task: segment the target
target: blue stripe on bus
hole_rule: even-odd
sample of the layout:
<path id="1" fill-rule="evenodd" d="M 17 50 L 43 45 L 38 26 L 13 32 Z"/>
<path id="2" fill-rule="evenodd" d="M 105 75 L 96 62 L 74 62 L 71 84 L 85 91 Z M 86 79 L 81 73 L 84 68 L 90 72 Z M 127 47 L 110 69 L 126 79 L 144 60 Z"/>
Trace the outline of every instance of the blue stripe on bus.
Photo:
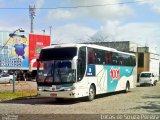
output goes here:
<path id="1" fill-rule="evenodd" d="M 118 81 L 124 76 L 128 77 L 132 75 L 133 69 L 133 67 L 122 66 L 118 66 L 104 65 L 103 69 L 107 71 L 107 79 L 106 77 L 107 81 L 107 92 L 113 92 L 115 91 L 118 84 Z M 87 77 L 91 77 L 92 75 L 92 77 L 96 77 L 96 65 L 89 64 L 87 67 L 86 77 L 87 75 Z M 119 71 L 119 76 L 113 77 L 111 74 L 111 70 L 115 72 L 116 70 Z"/>
<path id="2" fill-rule="evenodd" d="M 107 92 L 114 92 L 117 86 L 119 80 L 124 76 L 129 77 L 131 74 L 132 76 L 133 68 L 134 67 L 128 67 L 122 66 L 124 67 L 120 66 L 122 67 L 118 66 L 104 66 L 104 69 L 107 70 Z M 119 78 L 115 75 L 114 78 L 111 74 L 111 70 L 112 70 L 114 71 L 119 70 L 119 75 L 120 73 Z"/>

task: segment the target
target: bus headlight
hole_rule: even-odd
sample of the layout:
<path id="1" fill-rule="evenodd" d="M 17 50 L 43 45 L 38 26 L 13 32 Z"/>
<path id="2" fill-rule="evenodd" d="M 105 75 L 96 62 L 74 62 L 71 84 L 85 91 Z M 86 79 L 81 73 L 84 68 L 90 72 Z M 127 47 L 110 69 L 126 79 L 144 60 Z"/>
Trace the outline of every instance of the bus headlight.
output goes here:
<path id="1" fill-rule="evenodd" d="M 42 87 L 38 87 L 38 91 L 42 91 L 43 90 Z"/>

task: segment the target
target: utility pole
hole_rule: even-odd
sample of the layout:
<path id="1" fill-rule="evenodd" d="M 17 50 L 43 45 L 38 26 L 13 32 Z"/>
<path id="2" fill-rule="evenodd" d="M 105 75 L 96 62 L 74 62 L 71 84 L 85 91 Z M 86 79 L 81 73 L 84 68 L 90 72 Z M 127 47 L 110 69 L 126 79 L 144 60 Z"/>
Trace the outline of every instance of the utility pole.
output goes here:
<path id="1" fill-rule="evenodd" d="M 52 41 L 52 26 L 49 26 L 50 32 L 50 38 Z"/>
<path id="2" fill-rule="evenodd" d="M 33 29 L 33 25 L 34 23 L 33 22 L 35 15 L 36 17 L 35 12 L 36 9 L 34 4 L 34 6 L 29 5 L 29 13 L 31 21 L 31 33 L 34 33 Z"/>
<path id="3" fill-rule="evenodd" d="M 52 33 L 52 26 L 49 26 L 50 32 L 50 37 Z"/>
<path id="4" fill-rule="evenodd" d="M 43 31 L 43 35 L 45 35 L 45 29 L 41 30 Z"/>

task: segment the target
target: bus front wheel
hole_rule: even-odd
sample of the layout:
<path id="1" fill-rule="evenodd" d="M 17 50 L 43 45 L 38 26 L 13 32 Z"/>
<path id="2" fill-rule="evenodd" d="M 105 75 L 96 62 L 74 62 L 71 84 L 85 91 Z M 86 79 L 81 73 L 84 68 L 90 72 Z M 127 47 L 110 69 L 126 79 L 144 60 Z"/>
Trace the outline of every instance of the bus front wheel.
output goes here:
<path id="1" fill-rule="evenodd" d="M 64 98 L 56 98 L 56 101 L 59 102 L 63 102 L 64 100 Z"/>
<path id="2" fill-rule="evenodd" d="M 91 101 L 95 98 L 96 91 L 94 85 L 91 85 L 89 91 L 89 93 L 88 100 Z"/>

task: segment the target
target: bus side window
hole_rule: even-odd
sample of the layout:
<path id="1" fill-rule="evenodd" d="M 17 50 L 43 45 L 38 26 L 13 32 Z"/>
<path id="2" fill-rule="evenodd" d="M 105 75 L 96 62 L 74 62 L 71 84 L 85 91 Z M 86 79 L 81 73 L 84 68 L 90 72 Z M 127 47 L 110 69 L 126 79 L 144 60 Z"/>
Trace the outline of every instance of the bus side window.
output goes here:
<path id="1" fill-rule="evenodd" d="M 88 64 L 95 64 L 96 58 L 94 50 L 92 48 L 88 48 Z"/>
<path id="2" fill-rule="evenodd" d="M 105 64 L 108 64 L 107 52 L 106 54 L 105 52 Z"/>
<path id="3" fill-rule="evenodd" d="M 102 50 L 96 49 L 96 55 L 97 61 L 96 59 L 96 64 L 101 64 L 99 65 L 105 64 L 105 52 Z"/>
<path id="4" fill-rule="evenodd" d="M 112 53 L 110 52 L 105 52 L 105 63 L 107 64 L 111 64 L 112 58 Z"/>
<path id="5" fill-rule="evenodd" d="M 92 64 L 94 64 L 96 59 L 95 53 L 93 49 L 92 50 L 92 55 L 91 53 L 92 58 L 91 56 L 92 61 Z"/>
<path id="6" fill-rule="evenodd" d="M 123 58 L 119 56 L 118 59 L 118 65 L 123 65 Z"/>
<path id="7" fill-rule="evenodd" d="M 88 51 L 88 64 L 92 63 L 91 62 L 91 57 L 92 59 L 91 54 L 91 53 L 92 52 Z"/>
<path id="8" fill-rule="evenodd" d="M 117 53 L 113 53 L 112 56 L 112 64 L 114 65 L 118 65 L 118 54 Z"/>

